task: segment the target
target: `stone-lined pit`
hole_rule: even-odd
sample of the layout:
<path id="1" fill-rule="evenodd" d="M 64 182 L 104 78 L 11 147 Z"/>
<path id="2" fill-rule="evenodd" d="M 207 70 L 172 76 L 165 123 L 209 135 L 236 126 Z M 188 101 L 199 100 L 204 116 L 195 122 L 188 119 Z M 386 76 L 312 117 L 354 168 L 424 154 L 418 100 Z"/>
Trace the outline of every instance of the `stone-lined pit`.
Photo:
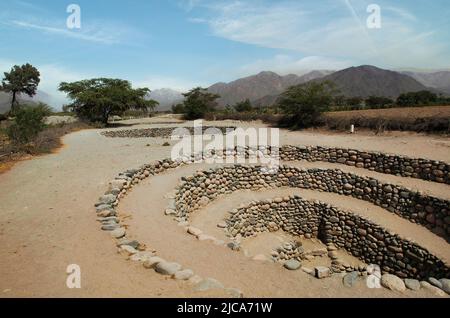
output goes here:
<path id="1" fill-rule="evenodd" d="M 318 190 L 347 195 L 370 202 L 385 208 L 407 219 L 424 225 L 438 234 L 448 237 L 449 225 L 449 202 L 411 191 L 405 188 L 389 184 L 384 184 L 373 178 L 362 177 L 336 170 L 311 169 L 307 170 L 282 166 L 277 174 L 262 174 L 259 166 L 249 166 L 235 165 L 235 166 L 209 170 L 184 178 L 177 190 L 177 194 L 172 206 L 173 213 L 165 213 L 175 216 L 180 223 L 184 222 L 191 212 L 218 196 L 241 189 L 255 190 L 286 186 Z M 111 182 L 109 190 L 101 197 L 96 205 L 97 214 L 103 230 L 110 231 L 120 247 L 120 251 L 132 259 L 141 261 L 150 268 L 155 268 L 162 260 L 155 256 L 155 251 L 146 251 L 144 246 L 138 242 L 126 239 L 126 232 L 116 215 L 115 208 L 123 196 L 142 180 L 148 177 L 185 164 L 185 162 L 164 159 L 120 174 Z M 385 261 L 383 270 L 398 272 L 403 276 L 411 274 L 415 277 L 436 274 L 440 277 L 448 277 L 448 266 L 418 246 L 415 255 L 427 261 L 429 266 L 438 264 L 438 272 L 424 273 L 428 267 L 415 268 L 405 262 L 406 272 L 402 272 L 400 263 L 396 262 L 393 268 L 389 267 L 392 257 Z M 312 155 L 310 148 L 284 146 L 280 151 L 280 157 L 286 160 L 319 160 L 338 162 L 333 156 Z M 370 166 L 354 164 L 358 167 L 386 173 L 401 174 L 404 169 L 379 169 L 371 163 Z M 226 154 L 236 156 L 243 153 L 248 156 L 250 149 L 235 149 L 212 154 L 213 157 L 222 157 Z M 356 217 L 366 228 L 366 236 L 371 240 L 377 236 L 370 234 L 371 223 L 361 218 Z M 327 232 L 329 239 L 339 244 L 342 233 L 336 232 Z M 413 173 L 408 176 L 441 182 L 428 174 Z M 385 159 L 389 162 L 384 164 L 382 160 L 376 160 L 381 166 L 398 165 L 398 159 Z M 371 242 L 365 242 L 374 249 L 377 245 L 376 256 L 386 251 L 378 249 L 378 242 L 382 246 L 383 241 Z M 410 167 L 409 162 L 416 161 L 424 163 L 426 159 L 406 159 L 401 167 Z M 336 216 L 338 223 L 343 222 L 349 226 L 344 230 L 353 231 L 344 214 L 342 220 Z M 202 154 L 192 156 L 192 159 L 208 158 L 212 156 Z M 358 255 L 364 255 L 369 247 L 360 245 L 364 253 Z M 437 168 L 448 171 L 448 166 L 441 165 Z M 395 239 L 395 235 L 385 231 L 389 238 Z M 395 246 L 402 244 L 396 241 L 390 245 Z M 387 158 L 396 158 L 388 155 L 378 154 Z M 416 246 L 410 242 L 404 242 L 410 246 Z M 403 255 L 408 261 L 412 254 L 407 256 Z M 349 235 L 355 235 L 350 232 L 345 232 Z M 321 233 L 318 226 L 317 234 Z M 347 154 L 353 154 L 348 149 Z M 346 152 L 342 149 L 342 156 Z M 433 168 L 433 162 L 429 168 Z"/>
<path id="2" fill-rule="evenodd" d="M 272 232 L 280 229 L 292 235 L 318 238 L 326 244 L 332 244 L 339 248 L 343 248 L 348 252 L 368 264 L 378 264 L 384 273 L 391 273 L 403 278 L 411 278 L 424 279 L 430 277 L 447 278 L 450 274 L 450 268 L 438 258 L 422 247 L 385 230 L 380 226 L 359 216 L 341 210 L 328 204 L 317 201 L 312 202 L 305 200 L 298 196 L 280 197 L 251 203 L 247 206 L 234 210 L 226 220 L 228 232 L 234 237 L 240 236 L 245 237 L 255 236 L 263 232 Z M 332 263 L 332 272 L 340 272 L 345 271 L 343 264 L 336 258 Z"/>
<path id="3" fill-rule="evenodd" d="M 190 213 L 222 194 L 229 193 L 237 190 L 248 189 L 256 190 L 279 187 L 292 187 L 317 190 L 351 196 L 372 203 L 413 222 L 424 225 L 434 233 L 449 240 L 450 228 L 450 201 L 421 194 L 400 186 L 380 182 L 376 179 L 343 172 L 336 169 L 301 169 L 293 167 L 281 166 L 276 174 L 262 174 L 260 166 L 240 165 L 235 165 L 199 172 L 192 176 L 184 177 L 179 187 L 176 199 L 177 217 L 188 218 Z"/>

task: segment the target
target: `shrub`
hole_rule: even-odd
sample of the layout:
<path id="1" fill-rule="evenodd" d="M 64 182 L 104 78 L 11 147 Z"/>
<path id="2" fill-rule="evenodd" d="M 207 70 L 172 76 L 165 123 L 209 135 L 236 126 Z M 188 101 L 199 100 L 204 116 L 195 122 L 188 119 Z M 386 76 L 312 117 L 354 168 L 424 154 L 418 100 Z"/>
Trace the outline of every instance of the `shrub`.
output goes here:
<path id="1" fill-rule="evenodd" d="M 178 103 L 180 104 L 172 105 L 171 109 L 173 114 L 181 114 L 185 112 L 185 111 L 183 103 Z"/>
<path id="2" fill-rule="evenodd" d="M 429 91 L 423 90 L 425 91 L 413 92 L 405 93 L 400 95 L 397 99 L 396 103 L 400 106 L 406 106 L 427 105 L 431 105 L 436 104 L 439 100 L 438 96 L 434 93 Z"/>
<path id="3" fill-rule="evenodd" d="M 376 109 L 385 108 L 394 104 L 394 102 L 392 99 L 384 97 L 378 96 L 369 96 L 365 101 L 366 107 L 369 108 L 374 108 Z"/>
<path id="4" fill-rule="evenodd" d="M 11 141 L 16 144 L 24 144 L 29 142 L 33 140 L 45 127 L 44 120 L 45 117 L 51 114 L 51 110 L 46 104 L 40 104 L 34 107 L 28 106 L 23 107 L 17 110 L 15 114 L 15 118 L 13 123 L 7 128 L 7 134 Z"/>
<path id="5" fill-rule="evenodd" d="M 249 99 L 244 100 L 246 101 L 242 101 L 240 102 L 235 104 L 234 107 L 235 111 L 238 112 L 251 112 L 253 108 L 251 103 Z"/>
<path id="6" fill-rule="evenodd" d="M 309 82 L 305 84 L 291 87 L 287 91 L 283 93 L 279 102 L 279 106 L 285 115 L 285 116 L 280 122 L 281 127 L 289 127 L 293 129 L 304 128 L 316 125 L 319 117 L 321 113 L 328 110 L 334 99 L 334 87 L 333 83 L 325 81 L 327 82 Z"/>
<path id="7" fill-rule="evenodd" d="M 204 118 L 206 113 L 214 111 L 217 104 L 216 100 L 221 96 L 215 94 L 209 93 L 206 89 L 199 87 L 193 89 L 187 93 L 183 94 L 185 96 L 185 100 L 183 104 L 184 108 L 184 118 L 188 120 L 193 120 L 195 119 Z"/>

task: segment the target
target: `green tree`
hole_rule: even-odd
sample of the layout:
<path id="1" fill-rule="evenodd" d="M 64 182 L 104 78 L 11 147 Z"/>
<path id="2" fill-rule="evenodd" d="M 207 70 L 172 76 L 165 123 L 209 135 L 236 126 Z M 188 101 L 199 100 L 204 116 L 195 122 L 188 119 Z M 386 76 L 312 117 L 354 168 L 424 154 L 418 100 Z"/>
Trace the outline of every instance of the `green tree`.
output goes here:
<path id="1" fill-rule="evenodd" d="M 185 112 L 183 103 L 178 103 L 180 104 L 176 104 L 172 105 L 171 110 L 172 108 L 172 113 L 175 114 L 181 114 Z"/>
<path id="2" fill-rule="evenodd" d="M 438 103 L 439 99 L 439 97 L 435 93 L 425 90 L 422 91 L 405 93 L 398 96 L 397 101 L 396 100 L 397 105 L 405 107 L 406 106 L 417 106 L 422 105 L 420 106 L 432 105 Z"/>
<path id="3" fill-rule="evenodd" d="M 27 143 L 31 141 L 43 130 L 45 126 L 44 121 L 45 117 L 51 114 L 51 110 L 49 106 L 45 104 L 41 103 L 36 106 L 36 105 L 22 107 L 16 110 L 15 115 L 14 121 L 7 129 L 7 133 L 9 138 L 16 144 L 23 144 Z"/>
<path id="4" fill-rule="evenodd" d="M 31 97 L 35 95 L 38 86 L 40 81 L 40 74 L 38 70 L 32 65 L 27 63 L 21 66 L 16 65 L 12 67 L 11 72 L 4 72 L 4 78 L 2 81 L 1 90 L 12 94 L 11 109 L 11 113 L 13 114 L 16 112 L 18 104 L 17 97 L 22 93 L 26 94 Z"/>
<path id="5" fill-rule="evenodd" d="M 336 108 L 342 107 L 346 105 L 346 99 L 345 95 L 337 95 L 339 96 L 335 96 L 333 102 L 333 106 L 338 107 Z"/>
<path id="6" fill-rule="evenodd" d="M 370 97 L 366 98 L 365 103 L 368 108 L 385 108 L 390 105 L 394 104 L 394 101 L 391 99 L 386 97 L 378 96 L 368 96 Z"/>
<path id="7" fill-rule="evenodd" d="M 252 104 L 251 103 L 249 99 L 247 99 L 244 101 L 239 102 L 234 105 L 234 109 L 238 112 L 249 112 L 253 110 Z"/>
<path id="8" fill-rule="evenodd" d="M 281 123 L 284 126 L 288 126 L 294 129 L 303 128 L 315 125 L 321 113 L 328 110 L 333 101 L 336 92 L 334 84 L 328 81 L 323 82 L 310 82 L 301 85 L 290 87 L 287 91 L 282 94 L 278 103 L 281 110 L 285 115 Z"/>
<path id="9" fill-rule="evenodd" d="M 185 100 L 183 104 L 185 112 L 185 118 L 189 120 L 203 118 L 206 113 L 214 111 L 217 105 L 216 101 L 220 96 L 215 94 L 209 93 L 206 89 L 199 87 L 193 89 L 187 93 L 183 94 L 185 96 Z"/>
<path id="10" fill-rule="evenodd" d="M 133 89 L 129 81 L 119 79 L 101 78 L 96 78 L 69 83 L 64 82 L 59 85 L 59 90 L 66 93 L 73 102 L 69 106 L 79 117 L 87 119 L 91 121 L 99 121 L 107 125 L 109 117 L 114 115 L 121 116 L 126 110 L 153 110 L 158 105 L 157 101 L 145 99 L 151 91 L 147 88 L 141 88 Z"/>
<path id="11" fill-rule="evenodd" d="M 361 109 L 362 108 L 362 104 L 363 100 L 361 97 L 351 97 L 346 99 L 346 104 L 353 110 Z"/>

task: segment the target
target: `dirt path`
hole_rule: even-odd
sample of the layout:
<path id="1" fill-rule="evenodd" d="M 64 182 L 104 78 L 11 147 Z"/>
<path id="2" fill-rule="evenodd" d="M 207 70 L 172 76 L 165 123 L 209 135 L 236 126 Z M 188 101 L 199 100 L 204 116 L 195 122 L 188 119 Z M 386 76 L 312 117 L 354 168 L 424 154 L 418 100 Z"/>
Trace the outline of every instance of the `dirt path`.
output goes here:
<path id="1" fill-rule="evenodd" d="M 160 296 L 185 297 L 193 295 L 190 287 L 154 274 L 138 265 L 126 261 L 116 253 L 116 249 L 108 234 L 101 231 L 95 219 L 93 204 L 106 188 L 107 184 L 118 172 L 169 156 L 171 147 L 161 147 L 165 140 L 158 138 L 131 139 L 107 138 L 100 135 L 97 129 L 73 133 L 64 138 L 65 147 L 57 153 L 18 163 L 10 170 L 0 175 L 0 297 L 31 297 L 41 296 L 76 297 L 133 296 L 137 297 Z M 382 150 L 442 160 L 449 160 L 449 141 L 441 138 L 419 136 L 377 137 L 371 136 L 325 135 L 321 134 L 282 132 L 282 142 L 292 144 L 321 144 L 352 147 L 371 150 Z M 77 290 L 66 288 L 66 266 L 73 263 L 80 265 L 82 274 L 82 288 Z M 326 287 L 317 286 L 321 296 L 334 295 Z M 151 119 L 136 127 L 147 127 L 144 123 L 158 121 Z M 261 288 L 268 290 L 267 285 L 260 283 Z M 303 285 L 308 287 L 309 281 L 305 280 Z M 210 261 L 205 259 L 203 265 Z"/>

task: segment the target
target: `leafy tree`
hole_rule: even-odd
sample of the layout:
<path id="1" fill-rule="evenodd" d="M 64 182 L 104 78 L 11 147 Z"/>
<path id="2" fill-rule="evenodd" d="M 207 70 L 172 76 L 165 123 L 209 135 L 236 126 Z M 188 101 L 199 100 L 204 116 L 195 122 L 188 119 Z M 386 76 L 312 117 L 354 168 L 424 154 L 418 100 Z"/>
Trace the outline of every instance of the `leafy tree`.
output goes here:
<path id="1" fill-rule="evenodd" d="M 396 103 L 400 106 L 408 106 L 429 105 L 436 104 L 439 100 L 438 96 L 436 94 L 426 90 L 421 91 L 405 93 L 400 95 L 397 99 Z"/>
<path id="2" fill-rule="evenodd" d="M 346 99 L 345 95 L 337 95 L 339 96 L 335 96 L 333 102 L 333 106 L 340 107 L 342 107 L 346 105 Z"/>
<path id="3" fill-rule="evenodd" d="M 349 97 L 351 98 L 347 98 L 346 101 L 347 105 L 350 106 L 351 109 L 360 109 L 362 105 L 363 99 L 360 97 Z"/>
<path id="4" fill-rule="evenodd" d="M 365 101 L 366 106 L 370 108 L 384 108 L 390 105 L 394 104 L 394 102 L 392 99 L 384 97 L 378 96 L 369 96 Z"/>
<path id="5" fill-rule="evenodd" d="M 38 86 L 40 81 L 40 74 L 38 70 L 32 65 L 27 63 L 27 64 L 21 66 L 15 65 L 8 74 L 8 72 L 4 72 L 4 78 L 2 81 L 1 90 L 12 94 L 11 109 L 11 113 L 15 114 L 18 103 L 16 98 L 22 93 L 26 94 L 31 97 L 35 95 Z"/>
<path id="6" fill-rule="evenodd" d="M 68 96 L 73 102 L 69 106 L 79 117 L 87 119 L 91 121 L 99 121 L 107 125 L 109 117 L 115 115 L 120 116 L 126 111 L 131 109 L 148 111 L 149 109 L 153 110 L 158 103 L 153 100 L 147 100 L 146 97 L 151 91 L 147 88 L 143 88 L 133 89 L 129 81 L 119 79 L 101 78 L 96 78 L 70 83 L 63 82 L 59 86 L 59 90 L 68 94 Z"/>
<path id="7" fill-rule="evenodd" d="M 181 114 L 185 112 L 184 106 L 183 103 L 179 103 L 179 104 L 172 105 L 171 110 L 172 108 L 172 113 L 175 114 Z"/>
<path id="8" fill-rule="evenodd" d="M 44 121 L 45 117 L 51 114 L 51 110 L 49 106 L 45 104 L 41 103 L 39 105 L 27 106 L 21 108 L 16 110 L 13 124 L 7 128 L 7 134 L 10 139 L 16 144 L 23 144 L 27 143 L 31 141 L 43 130 L 45 126 Z"/>
<path id="9" fill-rule="evenodd" d="M 203 118 L 206 113 L 214 111 L 214 110 L 217 105 L 216 98 L 217 100 L 220 96 L 215 94 L 209 93 L 206 89 L 199 87 L 193 89 L 187 93 L 183 94 L 185 96 L 185 100 L 183 104 L 185 112 L 185 118 L 189 120 Z"/>
<path id="10" fill-rule="evenodd" d="M 333 98 L 336 92 L 333 83 L 328 81 L 323 82 L 309 82 L 305 84 L 291 87 L 281 95 L 279 102 L 279 107 L 286 116 L 280 124 L 289 126 L 294 129 L 307 127 L 315 125 L 321 113 L 328 110 L 333 101 Z"/>
<path id="11" fill-rule="evenodd" d="M 234 109 L 238 112 L 248 112 L 252 111 L 253 108 L 251 103 L 249 99 L 247 99 L 244 101 L 239 102 L 234 105 Z"/>

